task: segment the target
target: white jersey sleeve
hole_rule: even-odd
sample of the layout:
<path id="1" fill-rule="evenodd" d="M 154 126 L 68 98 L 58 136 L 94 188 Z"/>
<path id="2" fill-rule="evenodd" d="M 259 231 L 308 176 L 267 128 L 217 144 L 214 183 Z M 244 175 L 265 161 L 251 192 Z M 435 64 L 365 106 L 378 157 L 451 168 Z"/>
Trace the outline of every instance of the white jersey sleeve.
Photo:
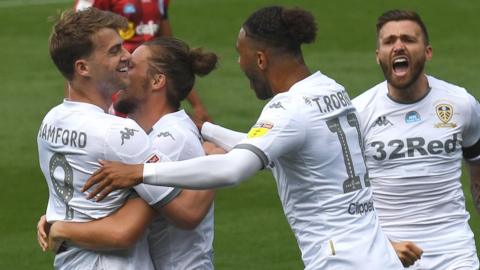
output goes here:
<path id="1" fill-rule="evenodd" d="M 206 140 L 210 141 L 220 147 L 227 151 L 229 151 L 242 140 L 246 138 L 247 134 L 235 131 L 207 122 L 205 122 L 202 127 L 201 131 L 202 135 Z"/>
<path id="2" fill-rule="evenodd" d="M 150 164 L 145 164 L 143 174 L 143 182 L 152 185 L 166 185 L 192 189 L 210 189 L 236 185 L 262 168 L 262 163 L 256 154 L 244 149 L 234 149 L 228 153 L 221 155 L 211 155 L 177 162 Z"/>
<path id="3" fill-rule="evenodd" d="M 201 155 L 205 155 L 200 142 L 200 135 L 196 136 L 191 134 L 193 132 L 181 128 L 176 124 L 164 124 L 159 121 L 154 127 L 154 128 L 150 135 L 153 148 L 163 153 L 167 154 L 170 160 L 174 161 L 187 159 Z"/>
<path id="4" fill-rule="evenodd" d="M 181 189 L 164 186 L 156 186 L 140 184 L 134 187 L 135 190 L 142 199 L 146 201 L 149 205 L 156 209 L 159 209 L 167 204 L 177 196 L 181 191 Z M 170 161 L 168 157 L 160 152 L 156 151 L 145 163 L 168 162 Z"/>
<path id="5" fill-rule="evenodd" d="M 296 103 L 292 97 L 278 95 L 266 105 L 255 125 L 251 129 L 248 133 L 246 138 L 239 143 L 235 148 L 243 149 L 247 149 L 255 153 L 262 160 L 264 167 L 269 167 L 269 164 L 283 154 L 294 151 L 301 146 L 305 138 L 305 127 L 302 123 L 306 123 L 303 116 L 296 107 Z"/>
<path id="6" fill-rule="evenodd" d="M 120 128 L 117 124 L 108 129 L 107 136 L 107 147 L 106 160 L 119 160 L 123 162 L 133 164 L 141 162 L 145 163 L 164 162 L 171 161 L 168 157 L 153 147 L 151 143 L 146 144 L 145 141 L 150 141 L 148 137 L 144 132 L 140 132 L 140 128 L 135 124 L 126 127 L 122 126 Z M 173 188 L 158 186 L 150 186 L 146 187 L 142 184 L 133 187 L 141 198 L 153 207 L 160 207 L 167 203 L 177 195 L 178 195 L 179 191 L 172 193 Z M 128 120 L 132 122 L 134 120 Z"/>
<path id="7" fill-rule="evenodd" d="M 470 118 L 466 121 L 467 123 L 463 133 L 463 139 L 464 137 L 463 146 L 463 155 L 465 159 L 470 160 L 480 160 L 480 105 L 478 101 L 472 96 L 468 94 L 467 101 L 467 108 L 470 112 L 465 114 Z"/>
<path id="8" fill-rule="evenodd" d="M 105 158 L 108 160 L 118 160 L 125 163 L 134 164 L 145 160 L 150 154 L 151 144 L 146 142 L 150 142 L 149 138 L 133 120 L 126 119 L 125 123 L 117 122 L 111 125 L 107 130 L 105 144 L 106 142 L 106 149 Z"/>

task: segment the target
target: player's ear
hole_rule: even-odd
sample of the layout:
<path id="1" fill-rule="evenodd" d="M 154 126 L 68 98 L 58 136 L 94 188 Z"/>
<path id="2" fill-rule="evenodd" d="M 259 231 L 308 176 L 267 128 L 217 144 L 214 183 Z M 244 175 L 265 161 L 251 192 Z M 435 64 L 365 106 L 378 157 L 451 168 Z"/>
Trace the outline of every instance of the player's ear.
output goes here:
<path id="1" fill-rule="evenodd" d="M 87 61 L 83 59 L 78 59 L 80 60 L 75 61 L 74 66 L 74 73 L 77 73 L 82 76 L 90 76 L 89 71 L 89 66 Z"/>
<path id="2" fill-rule="evenodd" d="M 268 62 L 267 56 L 265 52 L 266 51 L 256 51 L 256 59 L 257 59 L 256 63 L 259 69 L 261 70 L 265 70 L 267 68 Z"/>
<path id="3" fill-rule="evenodd" d="M 426 60 L 428 61 L 431 60 L 431 59 L 433 55 L 433 51 L 431 46 L 429 45 L 427 45 L 426 48 L 425 52 L 426 56 Z"/>
<path id="4" fill-rule="evenodd" d="M 379 56 L 379 51 L 377 48 L 375 52 L 376 56 L 376 60 L 377 64 L 380 64 L 379 58 L 378 54 Z"/>
<path id="5" fill-rule="evenodd" d="M 161 73 L 159 73 L 154 75 L 151 81 L 152 88 L 154 91 L 162 89 L 166 86 L 166 82 L 167 80 L 165 74 Z"/>

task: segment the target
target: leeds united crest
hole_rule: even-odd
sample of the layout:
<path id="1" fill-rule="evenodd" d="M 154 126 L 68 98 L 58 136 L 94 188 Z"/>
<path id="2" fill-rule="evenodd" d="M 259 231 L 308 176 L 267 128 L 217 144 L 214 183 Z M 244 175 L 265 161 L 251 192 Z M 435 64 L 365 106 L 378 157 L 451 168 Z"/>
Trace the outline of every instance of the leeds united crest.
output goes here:
<path id="1" fill-rule="evenodd" d="M 452 122 L 450 122 L 452 118 L 453 114 L 453 109 L 452 105 L 448 104 L 440 104 L 435 107 L 437 116 L 440 120 L 442 122 L 435 124 L 435 128 L 456 127 L 456 123 Z"/>

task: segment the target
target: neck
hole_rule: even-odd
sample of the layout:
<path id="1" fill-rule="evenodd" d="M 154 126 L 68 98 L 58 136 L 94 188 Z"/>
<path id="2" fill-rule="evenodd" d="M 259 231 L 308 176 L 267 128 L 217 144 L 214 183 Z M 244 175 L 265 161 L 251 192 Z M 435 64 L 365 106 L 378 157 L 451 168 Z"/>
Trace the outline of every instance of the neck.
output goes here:
<path id="1" fill-rule="evenodd" d="M 74 81 L 70 81 L 68 84 L 68 100 L 78 102 L 82 102 L 92 104 L 97 106 L 101 108 L 106 112 L 111 104 L 111 96 L 105 96 L 92 85 L 87 83 L 82 84 L 78 82 Z"/>
<path id="2" fill-rule="evenodd" d="M 147 133 L 159 119 L 165 115 L 174 112 L 175 110 L 171 108 L 164 98 L 162 99 L 149 97 L 146 102 L 139 105 L 137 109 L 133 113 L 129 114 L 129 117 L 136 121 L 142 128 Z"/>
<path id="3" fill-rule="evenodd" d="M 429 87 L 428 82 L 426 75 L 422 73 L 412 84 L 404 88 L 396 88 L 388 82 L 388 95 L 394 100 L 399 102 L 408 103 L 412 103 L 420 100 L 427 95 L 429 91 Z"/>
<path id="4" fill-rule="evenodd" d="M 300 60 L 293 58 L 282 59 L 282 61 L 276 65 L 274 65 L 275 67 L 268 75 L 271 83 L 272 91 L 276 94 L 288 91 L 294 84 L 306 78 L 311 75 L 311 73 L 307 66 L 303 63 L 303 59 Z"/>

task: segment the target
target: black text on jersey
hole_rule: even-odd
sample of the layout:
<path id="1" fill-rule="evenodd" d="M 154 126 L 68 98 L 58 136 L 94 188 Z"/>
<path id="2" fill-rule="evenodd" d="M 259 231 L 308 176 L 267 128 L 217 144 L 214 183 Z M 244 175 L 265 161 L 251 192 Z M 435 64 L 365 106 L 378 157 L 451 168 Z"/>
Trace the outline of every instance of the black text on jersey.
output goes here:
<path id="1" fill-rule="evenodd" d="M 84 132 L 66 129 L 58 127 L 45 123 L 41 127 L 37 136 L 42 139 L 50 142 L 54 144 L 62 144 L 66 146 L 81 148 L 85 148 L 87 144 L 87 134 Z"/>
<path id="2" fill-rule="evenodd" d="M 420 137 L 406 138 L 405 140 L 397 139 L 392 140 L 387 143 L 380 141 L 374 141 L 370 143 L 371 147 L 375 148 L 376 153 L 372 157 L 377 161 L 384 160 L 388 157 L 389 160 L 416 156 L 437 155 L 444 153 L 448 154 L 456 151 L 458 141 L 457 134 L 453 134 L 453 138 L 448 139 L 443 142 L 439 140 L 433 140 L 427 143 L 424 138 Z M 390 148 L 394 150 L 387 154 L 386 145 Z"/>

